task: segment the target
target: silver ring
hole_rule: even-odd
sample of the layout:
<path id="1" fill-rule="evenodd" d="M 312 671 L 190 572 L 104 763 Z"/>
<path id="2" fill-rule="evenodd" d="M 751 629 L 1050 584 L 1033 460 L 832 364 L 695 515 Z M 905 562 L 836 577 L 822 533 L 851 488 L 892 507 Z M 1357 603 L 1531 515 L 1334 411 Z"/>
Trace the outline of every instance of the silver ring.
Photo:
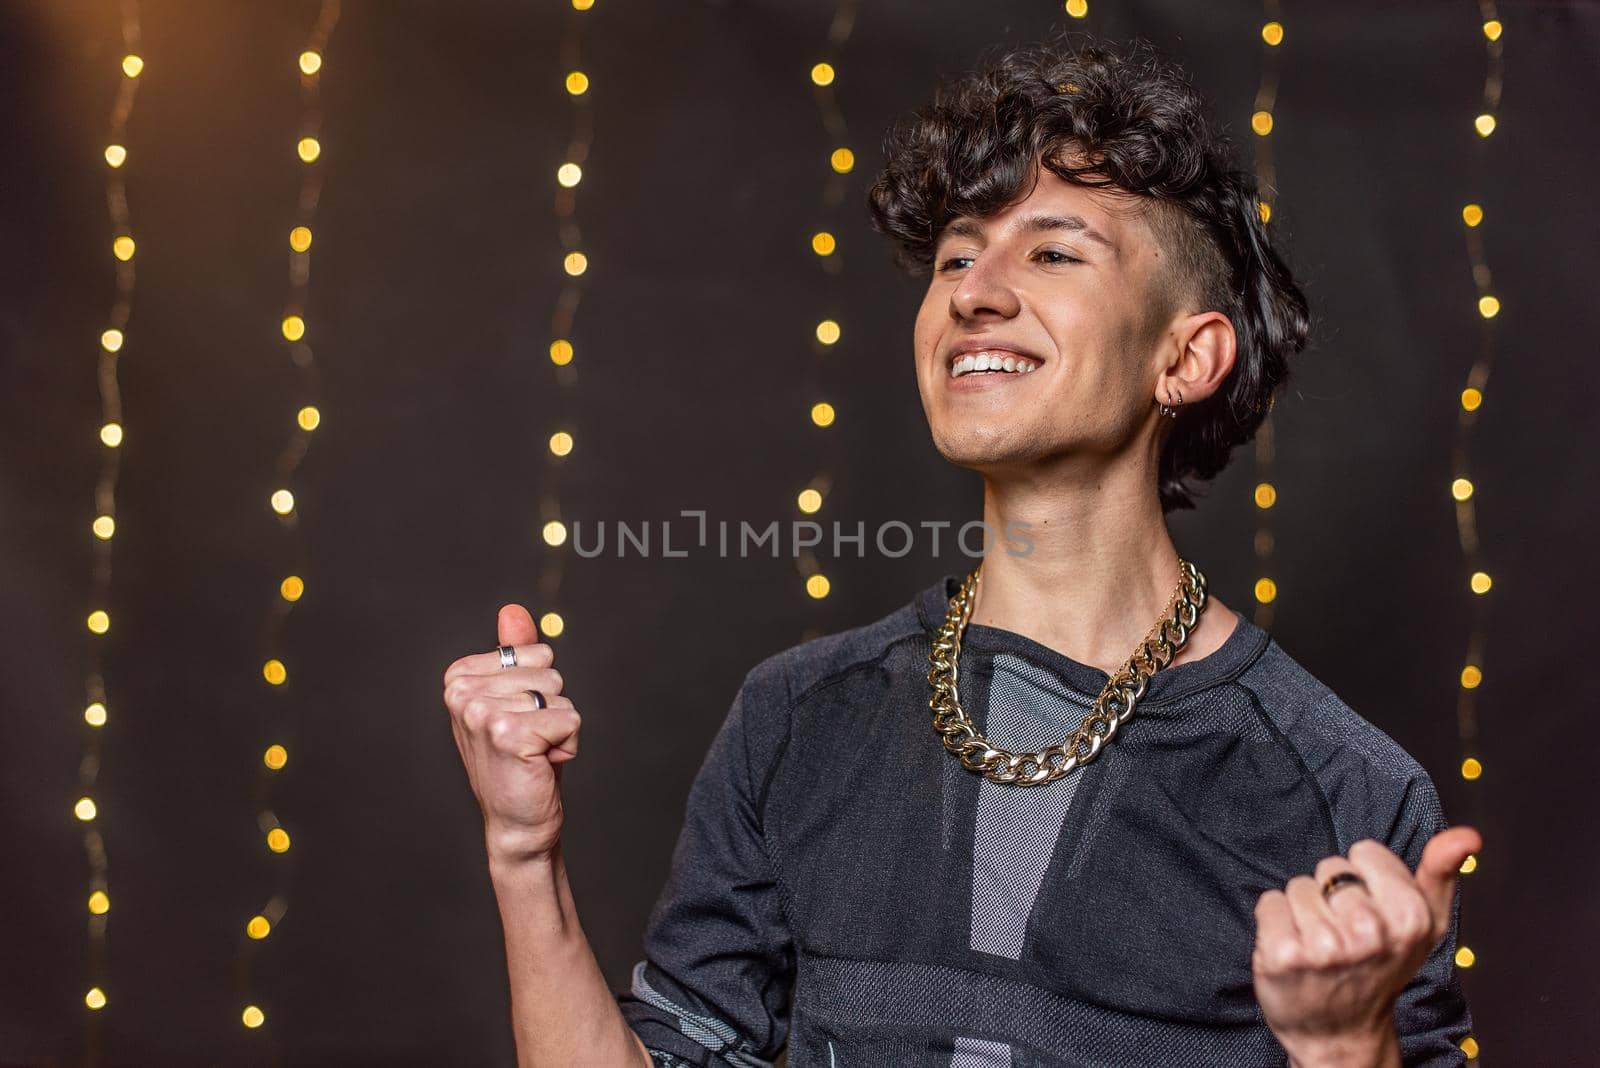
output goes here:
<path id="1" fill-rule="evenodd" d="M 517 666 L 516 652 L 514 646 L 510 645 L 503 645 L 499 647 L 500 665 L 503 669 Z"/>
<path id="2" fill-rule="evenodd" d="M 539 690 L 530 689 L 525 691 L 533 698 L 536 710 L 548 708 L 548 704 L 543 694 Z"/>

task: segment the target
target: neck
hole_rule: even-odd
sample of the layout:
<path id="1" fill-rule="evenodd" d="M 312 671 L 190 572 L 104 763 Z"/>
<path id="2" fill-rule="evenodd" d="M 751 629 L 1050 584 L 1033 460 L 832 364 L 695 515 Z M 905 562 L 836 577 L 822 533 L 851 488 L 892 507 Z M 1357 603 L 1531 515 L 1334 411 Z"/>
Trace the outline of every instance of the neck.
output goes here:
<path id="1" fill-rule="evenodd" d="M 1125 663 L 1168 608 L 1179 581 L 1179 556 L 1169 534 L 1156 492 L 1142 464 L 1099 470 L 1093 478 L 1041 477 L 1037 471 L 1022 477 L 985 476 L 984 519 L 996 540 L 985 557 L 971 622 L 1010 630 L 1054 649 L 1070 658 L 1112 674 Z M 1028 540 L 1033 544 L 1027 555 L 1018 555 Z M 1208 605 L 1201 619 L 1214 615 L 1214 605 Z"/>

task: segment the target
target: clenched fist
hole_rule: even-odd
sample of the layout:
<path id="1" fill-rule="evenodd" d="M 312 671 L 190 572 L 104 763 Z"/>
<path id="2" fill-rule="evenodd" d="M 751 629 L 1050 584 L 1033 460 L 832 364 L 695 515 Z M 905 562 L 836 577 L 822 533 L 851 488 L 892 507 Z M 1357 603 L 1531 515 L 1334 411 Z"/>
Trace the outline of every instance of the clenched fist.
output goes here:
<path id="1" fill-rule="evenodd" d="M 559 791 L 560 765 L 576 757 L 581 719 L 572 702 L 562 694 L 562 678 L 553 665 L 553 649 L 540 641 L 531 615 L 522 605 L 510 604 L 498 611 L 498 643 L 515 647 L 517 667 L 502 667 L 498 651 L 467 655 L 453 662 L 444 672 L 444 701 L 449 711 L 453 734 L 484 819 L 486 843 L 491 864 L 507 864 L 547 857 L 559 841 L 563 813 Z M 529 690 L 539 690 L 548 705 L 540 710 Z"/>
<path id="2" fill-rule="evenodd" d="M 1414 875 L 1401 857 L 1374 838 L 1352 844 L 1347 857 L 1333 855 L 1320 861 L 1313 876 L 1299 875 L 1289 880 L 1285 889 L 1263 892 L 1256 905 L 1257 934 L 1252 963 L 1255 991 L 1267 1023 L 1298 1065 L 1400 1065 L 1393 1019 L 1395 1001 L 1450 928 L 1457 872 L 1466 857 L 1483 849 L 1481 833 L 1464 825 L 1439 832 L 1427 842 Z M 1353 885 L 1324 892 L 1326 881 L 1344 872 L 1358 877 Z"/>

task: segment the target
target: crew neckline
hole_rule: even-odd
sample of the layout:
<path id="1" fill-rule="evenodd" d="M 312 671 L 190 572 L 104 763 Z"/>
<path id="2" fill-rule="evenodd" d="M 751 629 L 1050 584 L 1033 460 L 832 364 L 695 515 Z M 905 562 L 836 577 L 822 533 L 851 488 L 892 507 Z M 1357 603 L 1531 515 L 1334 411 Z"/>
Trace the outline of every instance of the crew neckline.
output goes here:
<path id="1" fill-rule="evenodd" d="M 1237 620 L 1236 627 L 1220 647 L 1198 660 L 1186 661 L 1157 672 L 1150 678 L 1142 704 L 1170 702 L 1235 677 L 1262 653 L 1272 636 L 1235 609 L 1229 609 Z M 989 625 L 969 624 L 963 639 L 962 650 L 988 654 L 1012 653 L 1052 673 L 1069 689 L 1089 701 L 1097 697 L 1111 677 L 1106 671 L 1083 663 L 1020 633 Z M 925 589 L 917 599 L 917 611 L 924 628 L 931 632 L 943 625 L 950 599 L 956 595 L 964 578 L 946 574 L 941 581 Z"/>

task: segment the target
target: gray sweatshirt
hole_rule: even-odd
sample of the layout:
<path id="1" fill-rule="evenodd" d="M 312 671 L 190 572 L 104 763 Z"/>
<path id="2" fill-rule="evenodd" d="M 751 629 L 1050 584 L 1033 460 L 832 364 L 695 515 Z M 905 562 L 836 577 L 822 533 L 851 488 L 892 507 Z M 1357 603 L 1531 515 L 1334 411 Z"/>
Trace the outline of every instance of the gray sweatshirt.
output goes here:
<path id="1" fill-rule="evenodd" d="M 764 660 L 747 675 L 691 786 L 684 824 L 621 1011 L 661 1066 L 766 1066 L 787 1046 L 789 1068 L 1036 1068 L 1268 1066 L 1288 1064 L 1253 995 L 1251 962 L 1257 897 L 1367 837 L 1387 844 L 1415 870 L 1427 839 L 1447 826 L 1430 776 L 1395 741 L 1348 707 L 1245 616 L 1219 650 L 1156 673 L 1134 712 L 1094 761 L 1047 785 L 999 786 L 966 769 L 942 745 L 929 713 L 928 647 L 960 580 L 949 576 L 875 623 L 801 644 Z M 970 625 L 959 661 L 960 700 L 977 727 L 999 748 L 1034 750 L 1063 741 L 1078 727 L 1109 675 L 1008 630 Z M 1395 1016 L 1404 1065 L 1461 1065 L 1471 1017 L 1454 970 L 1459 889 L 1449 931 L 1399 999 Z"/>

